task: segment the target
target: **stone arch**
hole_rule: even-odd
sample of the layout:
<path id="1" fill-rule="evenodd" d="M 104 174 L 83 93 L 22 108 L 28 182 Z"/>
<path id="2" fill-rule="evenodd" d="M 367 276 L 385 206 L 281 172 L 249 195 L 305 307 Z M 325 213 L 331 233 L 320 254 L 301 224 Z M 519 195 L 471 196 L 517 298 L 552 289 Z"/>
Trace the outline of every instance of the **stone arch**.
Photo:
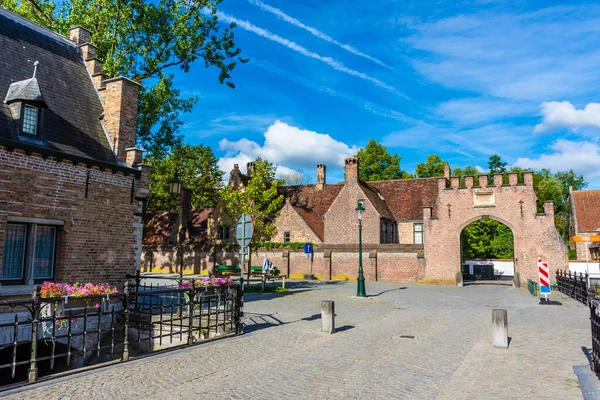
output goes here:
<path id="1" fill-rule="evenodd" d="M 517 252 L 517 248 L 518 240 L 514 229 L 509 222 L 503 219 L 496 216 L 488 215 L 484 215 L 475 217 L 474 217 L 464 223 L 459 229 L 457 233 L 458 237 L 459 245 L 458 252 L 459 250 L 459 258 L 461 261 L 461 266 L 464 262 L 463 258 L 463 244 L 461 236 L 464 229 L 473 223 L 479 221 L 483 219 L 487 219 L 492 220 L 498 222 L 502 224 L 511 230 L 513 243 L 513 259 L 512 257 L 513 265 L 513 285 L 515 285 L 514 278 L 516 270 L 516 265 L 515 261 Z"/>
<path id="2" fill-rule="evenodd" d="M 537 279 L 537 258 L 541 257 L 549 261 L 551 270 L 568 268 L 567 250 L 554 225 L 554 209 L 552 201 L 544 204 L 544 213 L 538 213 L 535 193 L 533 189 L 533 172 L 523 172 L 523 183 L 518 183 L 518 173 L 509 173 L 509 184 L 502 184 L 502 174 L 495 175 L 493 183 L 489 185 L 487 174 L 479 177 L 480 186 L 473 186 L 473 177 L 465 177 L 465 187 L 459 187 L 459 177 L 438 178 L 438 193 L 435 210 L 430 208 L 424 208 L 424 221 L 426 270 L 425 275 L 427 279 L 451 282 L 460 282 L 460 234 L 467 225 L 482 218 L 490 218 L 508 226 L 513 233 L 515 252 L 515 285 L 519 286 L 528 279 Z"/>

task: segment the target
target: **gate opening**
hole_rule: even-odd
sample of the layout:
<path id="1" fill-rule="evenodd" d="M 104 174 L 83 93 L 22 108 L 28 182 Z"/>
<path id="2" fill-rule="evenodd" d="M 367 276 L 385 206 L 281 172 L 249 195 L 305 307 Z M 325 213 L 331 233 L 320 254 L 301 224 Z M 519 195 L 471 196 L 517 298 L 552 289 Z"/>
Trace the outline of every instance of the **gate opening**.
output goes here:
<path id="1" fill-rule="evenodd" d="M 482 218 L 467 225 L 460 234 L 461 250 L 461 259 L 463 282 L 507 283 L 512 283 L 514 276 L 514 236 L 512 230 L 506 225 L 490 218 Z"/>

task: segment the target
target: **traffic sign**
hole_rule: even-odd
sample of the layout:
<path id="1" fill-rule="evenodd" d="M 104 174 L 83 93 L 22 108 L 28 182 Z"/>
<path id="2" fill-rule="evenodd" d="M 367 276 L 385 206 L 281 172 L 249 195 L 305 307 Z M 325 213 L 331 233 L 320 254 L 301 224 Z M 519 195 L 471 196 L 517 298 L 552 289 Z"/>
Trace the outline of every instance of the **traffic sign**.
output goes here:
<path id="1" fill-rule="evenodd" d="M 600 235 L 592 235 L 590 236 L 581 235 L 577 236 L 572 236 L 571 239 L 572 242 L 600 242 Z"/>
<path id="2" fill-rule="evenodd" d="M 305 254 L 309 254 L 313 253 L 313 244 L 311 243 L 305 243 L 304 248 L 304 252 Z"/>
<path id="3" fill-rule="evenodd" d="M 242 214 L 239 218 L 236 225 L 236 240 L 240 247 L 241 270 L 240 275 L 240 281 L 242 292 L 243 294 L 244 288 L 244 275 L 245 263 L 249 254 L 250 256 L 248 247 L 251 241 L 253 234 L 253 224 L 252 220 L 250 216 L 246 214 Z M 250 267 L 248 267 L 248 278 L 249 280 Z"/>
<path id="4" fill-rule="evenodd" d="M 253 224 L 252 220 L 250 216 L 246 214 L 242 214 L 239 218 L 236 225 L 236 240 L 240 247 L 246 247 L 250 244 L 253 234 Z"/>
<path id="5" fill-rule="evenodd" d="M 540 283 L 540 293 L 546 296 L 551 293 L 550 280 L 548 264 L 547 262 L 544 262 L 542 258 L 538 258 L 539 285 Z"/>

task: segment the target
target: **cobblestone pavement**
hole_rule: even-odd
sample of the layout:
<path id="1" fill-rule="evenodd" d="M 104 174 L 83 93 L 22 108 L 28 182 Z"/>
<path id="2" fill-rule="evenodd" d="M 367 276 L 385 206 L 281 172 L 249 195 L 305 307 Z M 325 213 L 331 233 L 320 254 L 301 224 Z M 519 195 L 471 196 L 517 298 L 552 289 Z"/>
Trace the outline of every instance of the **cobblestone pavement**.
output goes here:
<path id="1" fill-rule="evenodd" d="M 563 306 L 540 306 L 526 291 L 503 286 L 470 286 L 462 288 L 420 285 L 367 283 L 368 299 L 354 298 L 356 283 L 304 284 L 296 283 L 290 293 L 246 295 L 247 333 L 242 336 L 148 358 L 33 386 L 8 396 L 12 399 L 117 398 L 174 399 L 178 398 L 241 399 L 313 398 L 490 399 L 582 399 L 582 394 L 572 367 L 589 363 L 583 349 L 591 346 L 587 307 L 553 294 L 554 299 L 562 302 Z M 491 311 L 494 307 L 508 309 L 510 345 L 508 349 L 494 349 L 491 344 Z M 320 300 L 335 300 L 337 333 L 329 335 L 320 332 Z"/>

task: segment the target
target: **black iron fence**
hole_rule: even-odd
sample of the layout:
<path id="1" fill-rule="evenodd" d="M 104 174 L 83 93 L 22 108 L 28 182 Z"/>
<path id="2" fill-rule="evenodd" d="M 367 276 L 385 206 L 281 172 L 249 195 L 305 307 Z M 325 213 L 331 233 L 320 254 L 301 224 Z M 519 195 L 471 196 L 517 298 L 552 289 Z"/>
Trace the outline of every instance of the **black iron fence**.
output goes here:
<path id="1" fill-rule="evenodd" d="M 138 275 L 133 283 L 126 282 L 124 293 L 110 296 L 100 295 L 81 298 L 68 297 L 52 298 L 42 298 L 38 286 L 31 299 L 0 302 L 0 308 L 3 312 L 0 316 L 0 389 L 38 380 L 43 377 L 91 365 L 102 365 L 108 362 L 118 362 L 160 350 L 193 345 L 204 341 L 241 333 L 242 329 L 241 321 L 243 301 L 240 285 L 202 287 L 200 281 L 190 280 L 182 288 L 179 280 L 166 281 L 162 284 L 144 284 Z"/>
<path id="2" fill-rule="evenodd" d="M 597 300 L 593 289 L 589 291 L 589 297 L 590 317 L 591 325 L 592 347 L 592 360 L 591 362 L 592 370 L 597 373 L 600 373 L 600 301 Z"/>
<path id="3" fill-rule="evenodd" d="M 560 292 L 584 304 L 588 304 L 588 295 L 587 291 L 588 287 L 588 274 L 574 272 L 561 270 L 557 270 L 556 275 L 556 281 Z"/>

